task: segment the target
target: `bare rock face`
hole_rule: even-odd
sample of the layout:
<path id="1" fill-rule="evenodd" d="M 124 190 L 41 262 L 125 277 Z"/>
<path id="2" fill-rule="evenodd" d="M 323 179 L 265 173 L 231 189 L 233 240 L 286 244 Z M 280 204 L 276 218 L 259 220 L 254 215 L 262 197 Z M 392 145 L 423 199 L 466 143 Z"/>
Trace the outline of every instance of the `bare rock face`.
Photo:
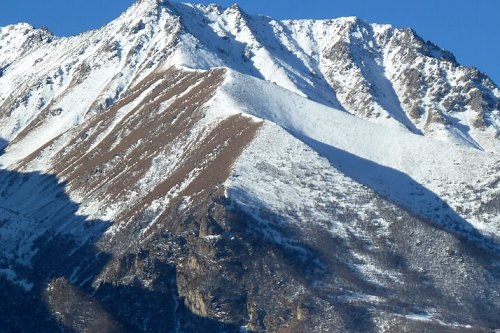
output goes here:
<path id="1" fill-rule="evenodd" d="M 465 137 L 473 144 L 480 143 L 474 134 L 475 130 L 484 131 L 493 126 L 493 133 L 498 133 L 498 128 L 489 119 L 489 114 L 496 114 L 498 109 L 498 91 L 492 81 L 476 69 L 461 67 L 451 53 L 423 40 L 411 29 L 398 30 L 388 26 L 372 25 L 358 19 L 351 19 L 334 23 L 342 37 L 323 49 L 326 68 L 325 77 L 336 91 L 343 106 L 350 112 L 361 117 L 381 123 L 388 122 L 387 118 L 393 119 L 414 132 L 436 137 L 441 133 L 450 138 L 449 134 L 455 130 L 454 124 L 466 114 L 469 120 L 467 124 L 468 132 L 459 134 Z"/>
<path id="2" fill-rule="evenodd" d="M 359 19 L 280 21 L 245 14 L 237 4 L 229 8 L 182 4 L 156 0 L 140 0 L 117 19 L 101 29 L 70 38 L 59 38 L 24 24 L 0 28 L 0 323 L 2 332 L 412 332 L 421 331 L 484 332 L 500 327 L 500 178 L 500 90 L 483 72 L 460 66 L 451 53 L 421 39 L 413 30 L 368 23 Z"/>
<path id="3" fill-rule="evenodd" d="M 49 283 L 46 293 L 47 303 L 52 306 L 51 311 L 56 314 L 57 320 L 63 325 L 76 331 L 97 332 L 119 332 L 123 330 L 102 308 L 96 301 L 82 293 L 63 278 L 58 278 Z M 90 322 L 89 318 L 94 318 L 94 321 Z"/>

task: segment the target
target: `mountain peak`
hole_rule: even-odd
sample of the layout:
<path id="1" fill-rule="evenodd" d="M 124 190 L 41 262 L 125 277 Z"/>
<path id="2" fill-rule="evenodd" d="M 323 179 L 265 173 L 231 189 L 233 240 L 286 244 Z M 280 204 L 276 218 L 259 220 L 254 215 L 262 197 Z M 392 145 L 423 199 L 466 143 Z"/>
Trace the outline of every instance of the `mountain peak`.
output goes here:
<path id="1" fill-rule="evenodd" d="M 154 13 L 158 13 L 162 8 L 169 8 L 174 4 L 169 0 L 137 0 L 137 2 L 132 5 L 125 13 L 132 15 L 134 14 L 139 16 L 146 15 Z"/>
<path id="2" fill-rule="evenodd" d="M 359 21 L 367 22 L 361 19 L 357 16 L 347 16 L 345 17 L 341 17 L 334 20 L 348 24 L 357 24 L 361 22 Z"/>
<path id="3" fill-rule="evenodd" d="M 232 5 L 228 7 L 228 9 L 238 11 L 242 11 L 242 10 L 238 3 L 233 3 Z"/>
<path id="4" fill-rule="evenodd" d="M 166 5 L 171 1 L 169 0 L 138 0 L 137 3 L 141 5 L 156 6 L 162 5 Z"/>

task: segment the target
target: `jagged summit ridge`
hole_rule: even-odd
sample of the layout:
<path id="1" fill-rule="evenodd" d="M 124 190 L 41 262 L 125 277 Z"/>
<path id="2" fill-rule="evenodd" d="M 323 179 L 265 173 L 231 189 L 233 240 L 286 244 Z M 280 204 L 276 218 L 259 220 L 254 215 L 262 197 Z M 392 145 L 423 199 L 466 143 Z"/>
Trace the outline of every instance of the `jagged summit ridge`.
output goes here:
<path id="1" fill-rule="evenodd" d="M 197 69 L 225 67 L 269 81 L 320 103 L 342 109 L 362 118 L 392 127 L 400 127 L 439 139 L 491 151 L 498 151 L 499 115 L 499 90 L 489 78 L 475 69 L 460 66 L 451 53 L 423 40 L 412 29 L 397 29 L 388 25 L 372 24 L 354 17 L 329 20 L 293 20 L 277 21 L 267 17 L 247 15 L 238 5 L 225 8 L 212 5 L 195 5 L 164 1 L 145 0 L 139 1 L 117 19 L 100 30 L 90 32 L 79 37 L 61 40 L 53 46 L 45 45 L 46 49 L 86 43 L 90 40 L 99 41 L 104 52 L 118 48 L 129 49 L 122 55 L 129 57 L 136 51 L 143 57 L 146 53 L 140 49 L 149 46 L 150 67 L 177 65 Z M 35 49 L 45 44 L 40 41 L 22 49 Z M 5 67 L 19 55 L 9 59 L 0 59 Z M 82 52 L 74 48 L 73 52 Z"/>

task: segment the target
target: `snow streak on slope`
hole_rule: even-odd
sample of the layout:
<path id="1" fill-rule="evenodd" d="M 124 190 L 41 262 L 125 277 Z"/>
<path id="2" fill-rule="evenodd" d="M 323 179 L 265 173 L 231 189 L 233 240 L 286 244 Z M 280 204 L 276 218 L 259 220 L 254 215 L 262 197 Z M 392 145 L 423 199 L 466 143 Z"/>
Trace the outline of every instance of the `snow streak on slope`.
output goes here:
<path id="1" fill-rule="evenodd" d="M 476 229 L 489 237 L 497 238 L 500 231 L 500 224 L 494 212 L 481 212 L 481 206 L 496 200 L 499 190 L 497 179 L 500 166 L 498 155 L 481 152 L 432 140 L 398 129 L 390 129 L 364 121 L 340 111 L 331 109 L 259 80 L 232 72 L 216 99 L 234 101 L 234 108 L 280 125 L 321 155 L 327 158 L 334 167 L 357 182 L 366 185 L 385 198 L 402 206 L 421 217 L 462 234 L 468 234 L 473 238 L 480 237 Z M 255 175 L 243 179 L 250 182 L 244 188 L 252 188 L 251 193 L 255 192 L 255 198 L 266 197 L 270 206 L 281 205 L 281 210 L 294 205 L 308 205 L 300 198 L 317 197 L 313 193 L 297 196 L 293 205 L 279 198 L 270 198 L 262 190 L 260 182 L 252 183 Z M 276 140 L 275 145 L 280 145 L 280 140 Z M 273 158 L 270 154 L 264 160 Z M 263 149 L 263 155 L 269 151 Z"/>
<path id="2" fill-rule="evenodd" d="M 222 104 L 267 120 L 255 138 L 234 165 L 231 175 L 225 183 L 227 197 L 236 210 L 242 210 L 254 218 L 254 223 L 249 225 L 269 241 L 307 256 L 309 248 L 299 247 L 303 238 L 309 239 L 326 253 L 326 261 L 331 260 L 340 279 L 347 273 L 345 267 L 337 266 L 338 258 L 348 266 L 348 281 L 356 281 L 357 276 L 373 287 L 363 287 L 362 291 L 344 293 L 334 289 L 327 293 L 348 304 L 367 303 L 374 313 L 391 303 L 390 293 L 379 291 L 410 287 L 411 291 L 432 299 L 427 306 L 413 308 L 405 318 L 412 321 L 425 319 L 429 322 L 438 322 L 446 328 L 468 328 L 468 321 L 461 316 L 452 319 L 444 315 L 447 301 L 434 300 L 435 291 L 426 291 L 429 285 L 445 291 L 445 295 L 452 295 L 460 305 L 469 302 L 460 290 L 481 274 L 460 258 L 453 245 L 443 245 L 449 241 L 460 244 L 458 235 L 499 253 L 498 242 L 498 208 L 485 212 L 477 207 L 490 196 L 499 199 L 498 171 L 490 172 L 489 167 L 499 169 L 498 158 L 474 150 L 454 149 L 462 158 L 468 154 L 474 154 L 473 158 L 463 161 L 470 166 L 477 167 L 486 162 L 483 168 L 456 183 L 447 180 L 448 173 L 463 172 L 451 161 L 440 169 L 434 164 L 445 162 L 438 154 L 448 149 L 445 145 L 402 130 L 394 130 L 386 136 L 377 126 L 348 115 L 341 111 L 325 108 L 286 91 L 265 83 L 253 85 L 253 79 L 234 73 L 214 100 L 213 107 Z M 398 159 L 389 151 L 400 141 L 411 146 L 422 139 L 422 145 L 416 145 L 416 151 L 408 150 Z M 400 248 L 404 253 L 404 264 L 397 258 L 393 267 L 386 248 Z M 441 266 L 441 254 L 457 256 L 458 261 Z M 427 180 L 427 171 L 419 174 L 419 167 L 428 164 L 436 169 Z M 382 310 L 383 314 L 376 326 L 384 327 L 392 321 L 386 318 L 391 315 Z M 472 210 L 461 210 L 458 215 L 453 209 L 473 202 L 477 205 Z M 408 279 L 412 274 L 405 269 L 414 270 L 419 276 L 416 283 Z M 487 284 L 496 279 L 487 273 L 483 281 Z M 378 163 L 356 156 L 352 152 L 376 159 Z M 407 292 L 397 291 L 398 300 Z M 316 231 L 318 227 L 323 230 L 320 236 Z M 394 168 L 405 170 L 409 176 Z M 362 141 L 352 139 L 359 135 Z M 417 178 L 427 185 L 418 184 Z M 499 292 L 492 291 L 495 299 Z M 289 229 L 301 231 L 293 233 Z"/>
<path id="3" fill-rule="evenodd" d="M 39 150 L 18 162 L 19 170 L 42 169 L 56 174 L 65 181 L 72 199 L 81 203 L 78 214 L 117 222 L 106 232 L 110 237 L 133 221 L 133 227 L 146 232 L 172 203 L 183 197 L 188 203 L 210 189 L 202 187 L 209 180 L 203 178 L 212 172 L 214 163 L 221 167 L 237 156 L 236 152 L 250 140 L 259 123 L 228 109 L 221 112 L 213 112 L 205 106 L 225 76 L 225 70 L 220 69 L 209 71 L 187 71 L 175 67 L 153 73 L 128 89 L 122 98 L 110 108 L 48 142 Z M 210 176 L 214 181 L 224 175 L 218 174 Z M 17 147 L 13 142 L 11 152 Z"/>

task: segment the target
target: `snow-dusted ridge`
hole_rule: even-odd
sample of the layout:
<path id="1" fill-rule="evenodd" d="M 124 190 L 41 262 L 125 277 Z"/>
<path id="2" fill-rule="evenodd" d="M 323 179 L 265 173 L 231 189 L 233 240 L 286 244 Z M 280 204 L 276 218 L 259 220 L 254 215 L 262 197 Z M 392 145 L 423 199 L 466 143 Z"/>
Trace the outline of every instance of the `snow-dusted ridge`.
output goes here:
<path id="1" fill-rule="evenodd" d="M 473 69 L 461 67 L 449 53 L 423 41 L 411 30 L 399 30 L 386 25 L 371 24 L 356 18 L 342 18 L 334 20 L 296 20 L 276 21 L 268 17 L 250 16 L 236 6 L 226 8 L 161 1 L 139 1 L 117 19 L 100 29 L 69 38 L 53 38 L 49 33 L 24 25 L 2 27 L 3 44 L 0 102 L 9 112 L 9 118 L 4 118 L 0 136 L 10 141 L 14 140 L 42 110 L 54 115 L 54 121 L 66 125 L 48 129 L 41 128 L 31 142 L 52 138 L 117 100 L 132 82 L 136 82 L 156 68 L 166 68 L 176 65 L 197 69 L 225 67 L 272 82 L 289 90 L 326 105 L 345 110 L 359 117 L 391 127 L 400 127 L 441 140 L 491 151 L 499 151 L 498 131 L 500 122 L 499 107 L 500 90 L 485 76 Z M 79 110 L 65 111 L 76 103 L 80 105 Z M 23 74 L 29 69 L 32 75 Z"/>

